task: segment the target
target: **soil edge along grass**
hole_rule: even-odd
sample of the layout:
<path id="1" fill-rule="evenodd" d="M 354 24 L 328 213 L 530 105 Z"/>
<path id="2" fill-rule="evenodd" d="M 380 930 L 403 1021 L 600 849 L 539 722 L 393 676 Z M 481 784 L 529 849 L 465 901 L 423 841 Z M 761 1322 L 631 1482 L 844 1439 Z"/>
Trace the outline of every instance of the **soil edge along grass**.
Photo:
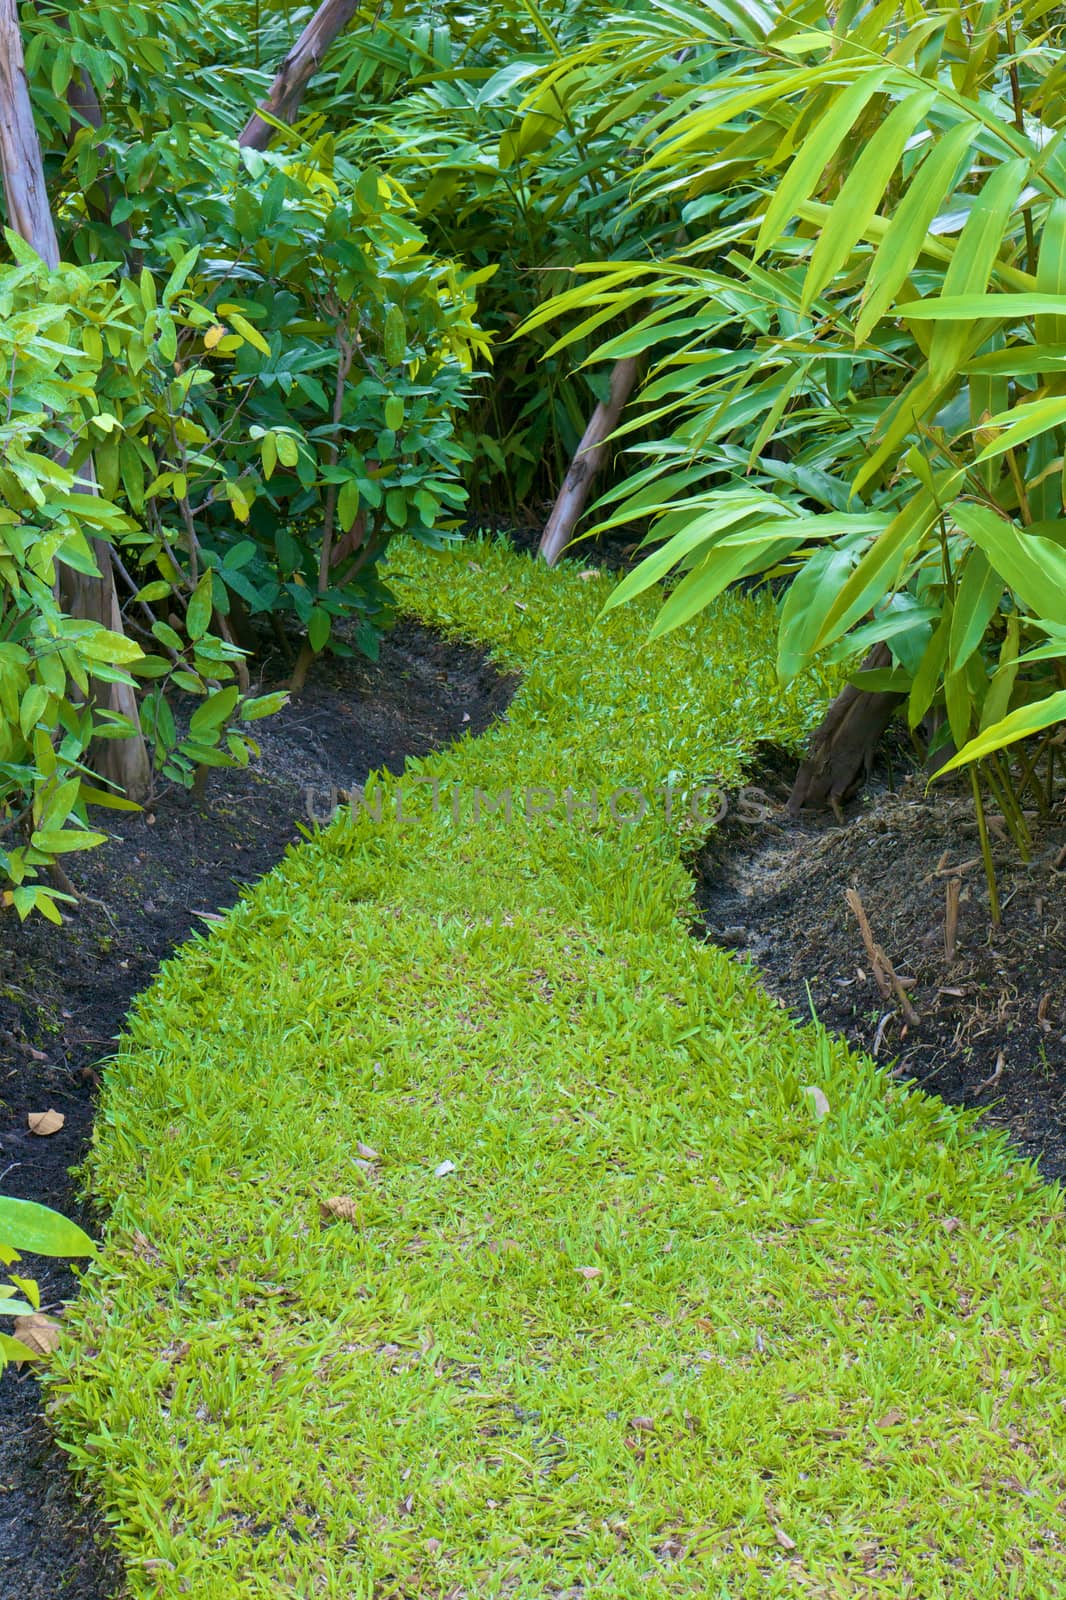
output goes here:
<path id="1" fill-rule="evenodd" d="M 383 783 L 381 816 L 345 817 L 295 850 L 216 929 L 171 960 L 136 1006 L 108 1077 L 86 1181 L 111 1216 L 103 1259 L 89 1271 L 51 1386 L 57 1426 L 109 1517 L 134 1597 L 328 1597 L 332 1600 L 575 1596 L 585 1600 L 780 1596 L 1053 1597 L 1066 1581 L 1060 1195 L 971 1120 L 899 1085 L 815 1027 L 794 1028 L 741 964 L 687 936 L 692 891 L 681 858 L 695 824 L 655 788 L 738 779 L 758 740 L 797 740 L 818 713 L 818 684 L 780 696 L 772 679 L 773 619 L 760 602 L 732 596 L 690 630 L 641 649 L 654 601 L 593 625 L 611 580 L 569 567 L 553 573 L 495 544 L 398 559 L 406 607 L 445 632 L 482 641 L 523 680 L 505 720 Z M 604 804 L 618 786 L 641 788 L 650 804 L 642 822 L 622 826 Z M 519 799 L 532 784 L 575 796 L 527 819 Z M 513 792 L 512 810 L 472 815 L 475 789 Z M 600 816 L 576 806 L 597 786 Z"/>

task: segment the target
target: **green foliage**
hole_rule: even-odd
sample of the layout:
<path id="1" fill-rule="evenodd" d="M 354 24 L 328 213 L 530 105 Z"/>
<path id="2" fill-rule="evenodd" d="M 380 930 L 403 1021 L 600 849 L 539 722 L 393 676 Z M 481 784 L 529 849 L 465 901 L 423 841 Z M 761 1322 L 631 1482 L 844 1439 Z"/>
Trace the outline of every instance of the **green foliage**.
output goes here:
<path id="1" fill-rule="evenodd" d="M 388 575 L 425 623 L 490 644 L 498 664 L 523 675 L 505 721 L 380 783 L 381 822 L 366 808 L 300 846 L 213 931 L 168 965 L 139 1005 L 108 1077 L 87 1179 L 110 1218 L 105 1255 L 89 1272 L 49 1385 L 62 1442 L 103 1506 L 135 1600 L 186 1590 L 203 1600 L 249 1594 L 544 1596 L 577 1588 L 612 1599 L 796 1594 L 798 1561 L 811 1594 L 873 1586 L 948 1600 L 974 1594 L 1045 1600 L 1066 1578 L 1057 1528 L 1064 1436 L 1060 1197 L 970 1119 L 904 1087 L 816 1027 L 796 1029 L 743 966 L 687 933 L 692 888 L 680 860 L 685 807 L 667 820 L 659 783 L 738 782 L 759 738 L 798 742 L 820 711 L 825 686 L 803 680 L 777 695 L 770 600 L 723 595 L 711 613 L 642 648 L 658 599 L 651 594 L 595 624 L 611 579 L 535 564 L 487 542 L 432 554 L 404 542 Z M 473 790 L 552 786 L 560 798 L 541 816 L 473 814 Z M 589 790 L 644 786 L 653 804 L 638 826 L 589 815 Z M 356 1221 L 320 1221 L 319 1202 L 348 1195 Z"/>
<path id="2" fill-rule="evenodd" d="M 0 1195 L 0 1260 L 7 1269 L 20 1262 L 19 1250 L 51 1257 L 91 1256 L 96 1254 L 96 1246 L 80 1227 L 51 1209 L 37 1203 Z M 31 1316 L 40 1310 L 40 1295 L 35 1281 L 11 1272 L 9 1284 L 0 1284 L 0 1316 Z M 10 1360 L 23 1361 L 31 1358 L 32 1352 L 24 1342 L 0 1331 L 0 1373 Z"/>
<path id="3" fill-rule="evenodd" d="M 136 639 L 71 613 L 70 587 L 78 575 L 95 575 L 117 549 L 139 551 L 142 538 L 127 510 L 104 493 L 95 493 L 84 464 L 94 442 L 113 441 L 127 479 L 150 438 L 151 409 L 138 406 L 133 427 L 124 428 L 115 413 L 136 372 L 157 371 L 166 362 L 139 288 L 110 280 L 106 267 L 65 268 L 51 275 L 21 241 L 7 235 L 16 262 L 0 268 L 0 367 L 6 375 L 6 420 L 0 428 L 0 878 L 6 881 L 2 899 L 23 917 L 35 908 L 58 921 L 57 893 L 38 881 L 43 869 L 64 854 L 98 843 L 104 836 L 88 827 L 87 805 L 120 806 L 129 803 L 98 785 L 88 765 L 92 741 L 125 736 L 130 730 L 120 717 L 95 705 L 99 684 L 152 676 L 157 762 L 172 776 L 195 762 L 215 760 L 223 736 L 235 756 L 245 757 L 249 742 L 229 724 L 255 705 L 224 685 L 238 651 L 209 631 L 210 609 L 198 627 L 192 594 L 188 641 L 175 637 L 169 660 L 147 655 Z M 166 695 L 173 681 L 203 700 L 186 738 L 177 733 Z M 181 581 L 163 584 L 168 603 L 180 604 Z"/>
<path id="4" fill-rule="evenodd" d="M 706 88 L 662 70 L 656 107 L 644 126 L 638 197 L 672 196 L 705 233 L 647 268 L 589 265 L 587 282 L 538 313 L 533 325 L 640 301 L 641 318 L 632 335 L 653 352 L 642 419 L 659 431 L 638 472 L 605 504 L 603 524 L 650 518 L 657 551 L 611 598 L 620 603 L 669 570 L 678 578 L 654 626 L 659 633 L 693 616 L 737 577 L 794 576 L 781 610 L 778 667 L 786 682 L 817 657 L 848 662 L 880 641 L 892 651 L 892 673 L 862 683 L 906 692 L 909 725 L 944 729 L 967 761 L 1061 716 L 1066 528 L 1063 512 L 1066 184 L 1061 158 L 1060 17 L 1034 4 L 964 8 L 749 6 L 741 28 L 732 10 L 662 7 L 674 50 L 714 55 L 719 69 Z M 622 19 L 565 66 L 591 72 L 605 59 L 624 75 L 638 48 Z M 621 353 L 618 339 L 597 350 L 601 360 Z"/>
<path id="5" fill-rule="evenodd" d="M 519 513 L 555 496 L 595 404 L 605 396 L 608 378 L 602 370 L 580 370 L 590 342 L 561 354 L 547 332 L 513 340 L 517 327 L 586 259 L 607 254 L 646 259 L 666 229 L 677 230 L 671 205 L 654 204 L 637 217 L 627 206 L 635 113 L 605 120 L 602 103 L 581 77 L 546 76 L 546 70 L 565 50 L 595 35 L 603 6 L 497 6 L 476 23 L 465 8 L 447 4 L 428 22 L 418 9 L 401 23 L 388 19 L 350 31 L 338 45 L 336 78 L 327 76 L 311 100 L 333 126 L 342 125 L 338 147 L 358 161 L 377 161 L 402 183 L 434 248 L 477 269 L 479 322 L 495 337 L 494 378 L 480 387 L 461 435 L 470 460 L 466 476 L 475 507 Z"/>
<path id="6" fill-rule="evenodd" d="M 288 47 L 287 16 L 238 8 L 173 2 L 148 13 L 89 4 L 68 14 L 42 9 L 26 18 L 27 56 L 64 254 L 77 260 L 50 279 L 23 243 L 8 235 L 14 265 L 0 268 L 0 353 L 8 399 L 0 489 L 5 544 L 0 585 L 0 832 L 4 902 L 58 918 L 57 893 L 37 880 L 61 853 L 102 840 L 88 825 L 86 805 L 124 803 L 92 775 L 94 745 L 133 732 L 130 720 L 96 706 L 95 686 L 114 680 L 138 690 L 141 725 L 161 777 L 188 785 L 204 767 L 246 761 L 256 745 L 241 725 L 275 710 L 283 696 L 251 696 L 244 658 L 265 618 L 303 640 L 294 682 L 319 650 L 375 652 L 392 603 L 377 564 L 396 531 L 437 543 L 466 499 L 459 477 L 468 459 L 455 425 L 487 343 L 474 321 L 474 275 L 430 253 L 403 188 L 378 168 L 339 157 L 329 136 L 307 145 L 282 136 L 278 153 L 239 152 L 233 136 L 271 77 L 267 67 Z M 112 566 L 122 610 L 111 630 L 80 619 L 73 572 L 88 586 Z"/>

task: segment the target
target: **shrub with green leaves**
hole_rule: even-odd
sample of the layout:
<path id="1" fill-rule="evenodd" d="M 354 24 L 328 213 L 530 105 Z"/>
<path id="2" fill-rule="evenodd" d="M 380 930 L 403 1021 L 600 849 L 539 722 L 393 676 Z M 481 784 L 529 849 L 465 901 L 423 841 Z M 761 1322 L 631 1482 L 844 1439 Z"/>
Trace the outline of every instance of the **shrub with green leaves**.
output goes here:
<path id="1" fill-rule="evenodd" d="M 373 158 L 402 183 L 434 248 L 476 270 L 480 322 L 495 338 L 493 373 L 477 390 L 461 436 L 470 458 L 466 477 L 476 509 L 519 513 L 556 495 L 594 406 L 606 396 L 610 374 L 581 364 L 593 341 L 560 353 L 547 331 L 514 339 L 518 325 L 590 256 L 650 257 L 665 230 L 677 231 L 670 205 L 649 204 L 639 216 L 627 205 L 631 172 L 630 133 L 638 124 L 642 80 L 651 88 L 652 72 L 634 72 L 630 85 L 632 104 L 611 117 L 581 77 L 546 76 L 546 68 L 595 35 L 604 9 L 599 3 L 579 6 L 501 5 L 476 20 L 463 8 L 446 4 L 431 23 L 417 10 L 401 22 L 385 16 L 344 36 L 336 47 L 337 68 L 311 96 L 311 104 L 341 130 L 338 148 L 360 162 Z M 621 329 L 625 319 L 621 306 L 610 317 Z"/>
<path id="2" fill-rule="evenodd" d="M 111 281 L 106 267 L 67 267 L 50 274 L 26 246 L 8 234 L 14 264 L 0 267 L 0 364 L 7 377 L 6 419 L 0 427 L 0 871 L 3 899 L 23 917 L 34 908 L 57 920 L 57 892 L 39 879 L 55 859 L 103 839 L 88 826 L 87 806 L 126 807 L 131 802 L 105 788 L 91 774 L 91 748 L 95 740 L 126 737 L 132 731 L 127 718 L 99 704 L 101 685 L 152 679 L 150 731 L 155 739 L 158 764 L 172 776 L 222 758 L 219 746 L 229 740 L 229 758 L 247 759 L 248 740 L 230 727 L 235 716 L 255 716 L 272 704 L 243 697 L 231 680 L 237 650 L 209 631 L 212 613 L 209 574 L 186 594 L 186 638 L 149 616 L 139 639 L 75 614 L 71 590 L 78 577 L 99 573 L 99 562 L 134 560 L 142 537 L 127 510 L 96 488 L 86 465 L 92 443 L 119 435 L 132 442 L 109 406 L 117 404 L 115 387 L 159 355 L 162 339 L 137 285 Z M 178 736 L 165 697 L 172 683 L 202 699 L 186 738 Z M 174 605 L 184 585 L 168 580 L 164 595 Z M 161 632 L 167 655 L 148 655 Z M 143 429 L 151 411 L 141 404 L 136 424 Z"/>
<path id="3" fill-rule="evenodd" d="M 231 8 L 207 6 L 202 18 L 177 3 L 148 18 L 91 4 L 69 16 L 40 11 L 27 23 L 28 59 L 63 247 L 79 261 L 49 276 L 26 245 L 8 234 L 13 266 L 0 268 L 0 352 L 8 395 L 0 505 L 9 520 L 0 586 L 2 757 L 0 761 L 0 881 L 5 903 L 57 917 L 57 891 L 39 880 L 63 853 L 98 842 L 85 806 L 127 803 L 113 785 L 92 778 L 103 740 L 145 735 L 161 777 L 187 785 L 210 766 L 247 760 L 255 745 L 242 725 L 277 708 L 282 694 L 253 696 L 247 658 L 271 621 L 274 636 L 295 641 L 294 688 L 319 650 L 374 652 L 392 602 L 377 565 L 394 532 L 435 542 L 456 520 L 464 499 L 458 419 L 487 342 L 474 321 L 474 275 L 430 253 L 402 187 L 372 164 L 353 168 L 325 137 L 309 148 L 240 152 L 235 140 L 251 83 L 267 84 L 266 68 L 224 80 L 210 112 L 198 97 L 212 49 L 233 48 L 235 65 L 248 63 Z M 255 48 L 274 53 L 285 38 L 285 19 L 273 11 L 255 20 Z M 118 588 L 104 628 L 85 599 L 95 583 L 106 594 Z M 104 686 L 122 686 L 122 710 L 109 707 Z"/>

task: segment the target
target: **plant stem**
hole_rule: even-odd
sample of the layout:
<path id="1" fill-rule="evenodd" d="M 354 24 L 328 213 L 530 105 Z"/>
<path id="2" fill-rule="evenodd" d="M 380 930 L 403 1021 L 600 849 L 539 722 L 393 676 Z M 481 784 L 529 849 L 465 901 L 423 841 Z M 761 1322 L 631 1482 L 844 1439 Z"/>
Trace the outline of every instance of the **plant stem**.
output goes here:
<path id="1" fill-rule="evenodd" d="M 998 891 L 988 832 L 983 800 L 981 793 L 976 763 L 971 763 L 969 768 L 974 805 L 978 825 L 980 845 L 985 874 L 989 890 L 991 918 L 993 925 L 998 927 L 1001 921 Z"/>

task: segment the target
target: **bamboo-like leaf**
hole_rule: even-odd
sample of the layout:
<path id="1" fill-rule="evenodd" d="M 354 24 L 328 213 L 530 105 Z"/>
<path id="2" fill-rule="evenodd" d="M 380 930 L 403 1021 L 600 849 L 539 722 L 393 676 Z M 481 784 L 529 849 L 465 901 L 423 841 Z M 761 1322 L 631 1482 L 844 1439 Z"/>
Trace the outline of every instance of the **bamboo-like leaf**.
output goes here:
<path id="1" fill-rule="evenodd" d="M 990 755 L 1016 742 L 1066 720 L 1066 691 L 1060 691 L 1034 703 L 1021 707 L 985 729 L 969 742 L 935 774 L 936 778 Z"/>
<path id="2" fill-rule="evenodd" d="M 887 64 L 881 64 L 864 73 L 843 89 L 805 138 L 791 164 L 776 188 L 755 242 L 753 254 L 757 257 L 773 243 L 796 212 L 797 205 L 810 197 L 822 173 L 874 94 L 883 88 L 891 70 Z"/>
<path id="3" fill-rule="evenodd" d="M 1020 405 L 992 417 L 984 425 L 987 429 L 1000 428 L 1004 430 L 984 447 L 975 460 L 980 463 L 1001 455 L 1052 429 L 1066 424 L 1066 397 L 1054 396 Z"/>
<path id="4" fill-rule="evenodd" d="M 981 547 L 974 547 L 966 558 L 956 597 L 949 642 L 949 659 L 952 670 L 957 671 L 963 667 L 980 644 L 990 621 L 997 609 L 1004 590 L 1004 579 L 995 571 Z"/>
<path id="5" fill-rule="evenodd" d="M 856 566 L 829 608 L 812 647 L 812 652 L 817 652 L 841 636 L 885 595 L 901 581 L 906 565 L 938 514 L 937 503 L 926 489 L 921 489 L 878 537 Z"/>
<path id="6" fill-rule="evenodd" d="M 876 213 L 909 139 L 936 99 L 936 89 L 924 88 L 908 95 L 895 106 L 877 132 L 877 136 L 869 141 L 847 178 L 813 249 L 802 291 L 802 307 L 807 309 L 836 274 L 863 235 L 870 220 Z"/>
<path id="7" fill-rule="evenodd" d="M 704 609 L 735 580 L 747 574 L 776 564 L 805 542 L 801 531 L 790 539 L 759 534 L 752 530 L 742 544 L 732 544 L 725 540 L 709 552 L 707 556 L 673 591 L 659 613 L 649 633 L 649 639 L 655 639 L 682 625 Z"/>
<path id="8" fill-rule="evenodd" d="M 988 508 L 968 502 L 956 502 L 951 509 L 952 519 L 987 555 L 991 563 L 1024 604 L 1039 617 L 1045 617 L 1058 624 L 1066 625 L 1066 549 L 1050 540 L 1036 534 L 1026 534 Z"/>
<path id="9" fill-rule="evenodd" d="M 855 333 L 856 345 L 863 343 L 889 307 L 917 261 L 928 237 L 928 229 L 941 207 L 965 153 L 972 145 L 976 130 L 974 123 L 964 121 L 956 124 L 939 140 L 917 169 L 881 241 L 869 276 Z"/>
<path id="10" fill-rule="evenodd" d="M 630 572 L 612 592 L 603 608 L 604 614 L 645 591 L 704 543 L 709 543 L 761 509 L 767 509 L 770 505 L 765 496 L 749 494 L 737 497 L 720 496 L 717 505 L 704 515 L 695 517 L 687 526 Z"/>
<path id="11" fill-rule="evenodd" d="M 95 1255 L 97 1247 L 85 1232 L 76 1224 L 49 1208 L 34 1202 L 3 1195 L 0 1199 L 0 1242 L 20 1250 L 53 1257 Z"/>
<path id="12" fill-rule="evenodd" d="M 778 635 L 777 674 L 782 685 L 791 682 L 809 662 L 822 619 L 856 564 L 856 539 L 846 543 L 826 546 L 807 558 L 788 590 L 782 607 Z"/>
<path id="13" fill-rule="evenodd" d="M 1047 348 L 1066 343 L 1066 199 L 1059 198 L 1052 201 L 1044 221 L 1038 258 L 1036 275 L 1038 292 L 1061 299 L 1062 309 L 1059 313 L 1037 314 L 1034 331 L 1037 347 Z"/>
<path id="14" fill-rule="evenodd" d="M 995 319 L 1002 322 L 1018 322 L 1033 316 L 1066 317 L 1066 295 L 1034 293 L 997 293 L 947 294 L 903 302 L 896 307 L 896 314 L 909 321 L 967 322 L 982 318 Z"/>
<path id="15" fill-rule="evenodd" d="M 1023 157 L 1001 162 L 986 180 L 971 210 L 944 278 L 943 293 L 945 297 L 984 293 L 997 256 L 1003 244 L 1007 221 L 1028 172 L 1029 163 Z M 944 382 L 955 373 L 968 349 L 972 333 L 968 324 L 939 323 L 934 328 L 928 359 L 931 382 L 935 385 Z"/>

